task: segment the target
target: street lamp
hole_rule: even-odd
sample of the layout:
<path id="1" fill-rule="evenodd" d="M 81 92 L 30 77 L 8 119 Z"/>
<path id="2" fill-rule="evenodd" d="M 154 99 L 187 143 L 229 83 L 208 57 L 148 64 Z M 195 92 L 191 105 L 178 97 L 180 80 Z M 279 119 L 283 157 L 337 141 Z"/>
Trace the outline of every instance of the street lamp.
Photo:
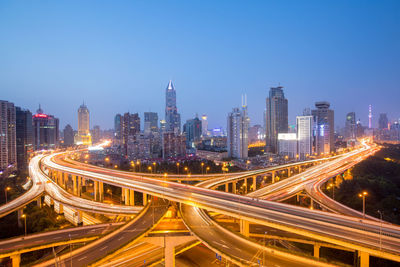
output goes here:
<path id="1" fill-rule="evenodd" d="M 20 217 L 24 218 L 24 222 L 25 236 L 27 235 L 27 231 L 26 218 L 26 214 L 22 214 L 22 216 Z"/>
<path id="2" fill-rule="evenodd" d="M 139 167 L 139 173 L 141 170 L 140 160 L 137 160 L 136 165 L 140 166 Z"/>
<path id="3" fill-rule="evenodd" d="M 11 191 L 11 187 L 7 187 L 3 190 L 5 190 L 5 201 L 7 204 L 8 199 L 7 201 L 7 197 L 8 193 L 7 193 L 10 189 Z"/>
<path id="4" fill-rule="evenodd" d="M 201 162 L 202 176 L 204 173 L 204 162 Z"/>
<path id="5" fill-rule="evenodd" d="M 206 167 L 206 174 L 208 174 L 208 172 L 210 169 L 210 167 Z"/>
<path id="6" fill-rule="evenodd" d="M 329 186 L 330 187 L 332 188 L 332 198 L 334 201 L 335 197 L 335 190 L 334 192 L 335 187 L 333 183 L 330 183 Z"/>
<path id="7" fill-rule="evenodd" d="M 369 194 L 365 191 L 363 191 L 363 192 L 359 194 L 359 197 L 363 199 L 363 217 L 365 220 L 365 197 Z"/>
<path id="8" fill-rule="evenodd" d="M 176 163 L 177 169 L 177 173 L 179 176 L 179 169 L 180 163 L 178 162 Z"/>
<path id="9" fill-rule="evenodd" d="M 148 169 L 152 174 L 152 167 L 150 166 L 149 165 Z"/>
<path id="10" fill-rule="evenodd" d="M 156 173 L 156 162 L 151 163 L 153 164 L 154 168 L 154 172 Z"/>

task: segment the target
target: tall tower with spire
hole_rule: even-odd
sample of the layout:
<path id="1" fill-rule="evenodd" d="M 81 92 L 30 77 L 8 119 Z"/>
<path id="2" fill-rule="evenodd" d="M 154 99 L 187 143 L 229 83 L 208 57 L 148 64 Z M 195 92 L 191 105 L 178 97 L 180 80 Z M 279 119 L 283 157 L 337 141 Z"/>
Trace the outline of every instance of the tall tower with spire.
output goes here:
<path id="1" fill-rule="evenodd" d="M 91 145 L 90 124 L 90 114 L 88 109 L 84 102 L 83 103 L 79 108 L 78 111 L 78 136 L 76 140 L 76 144 L 81 142 L 85 145 Z"/>
<path id="2" fill-rule="evenodd" d="M 181 129 L 181 120 L 180 115 L 178 112 L 176 102 L 176 92 L 173 85 L 172 81 L 170 80 L 166 89 L 166 106 L 165 111 L 166 131 L 170 132 L 179 133 L 180 133 Z"/>

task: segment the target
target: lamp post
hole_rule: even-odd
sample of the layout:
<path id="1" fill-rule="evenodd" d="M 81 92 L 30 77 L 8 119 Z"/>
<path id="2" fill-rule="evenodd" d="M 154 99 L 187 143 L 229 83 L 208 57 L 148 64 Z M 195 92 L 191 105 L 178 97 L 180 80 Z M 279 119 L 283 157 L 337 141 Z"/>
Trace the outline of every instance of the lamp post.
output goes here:
<path id="1" fill-rule="evenodd" d="M 208 172 L 210 169 L 210 167 L 206 167 L 206 174 L 208 174 Z"/>
<path id="2" fill-rule="evenodd" d="M 202 175 L 204 175 L 204 162 L 201 162 L 201 165 Z"/>
<path id="3" fill-rule="evenodd" d="M 180 163 L 178 162 L 176 163 L 177 169 L 177 173 L 179 176 L 179 169 Z"/>
<path id="4" fill-rule="evenodd" d="M 20 217 L 24 218 L 24 222 L 25 236 L 27 235 L 27 231 L 26 218 L 26 214 L 22 214 L 22 216 Z"/>
<path id="5" fill-rule="evenodd" d="M 7 187 L 3 190 L 5 190 L 5 203 L 9 202 L 8 201 L 7 199 L 8 195 L 8 191 L 12 189 L 9 187 Z"/>
<path id="6" fill-rule="evenodd" d="M 329 184 L 329 185 L 332 189 L 332 198 L 334 201 L 335 197 L 335 193 L 334 188 L 335 190 L 335 185 L 332 183 Z"/>
<path id="7" fill-rule="evenodd" d="M 141 164 L 140 160 L 137 160 L 136 163 L 137 166 L 138 164 L 139 168 L 139 173 L 141 171 L 141 167 L 140 162 Z"/>
<path id="8" fill-rule="evenodd" d="M 363 217 L 365 220 L 365 197 L 369 194 L 365 191 L 363 191 L 363 192 L 359 194 L 359 197 L 363 199 Z"/>
<path id="9" fill-rule="evenodd" d="M 156 162 L 154 162 L 152 163 L 154 167 L 153 166 L 154 170 L 154 173 L 156 173 Z"/>
<path id="10" fill-rule="evenodd" d="M 148 166 L 148 170 L 152 173 L 154 173 L 152 171 L 152 167 L 150 166 Z"/>
<path id="11" fill-rule="evenodd" d="M 382 213 L 379 209 L 378 212 L 380 215 L 380 250 L 382 250 L 382 231 L 383 215 L 383 211 Z"/>

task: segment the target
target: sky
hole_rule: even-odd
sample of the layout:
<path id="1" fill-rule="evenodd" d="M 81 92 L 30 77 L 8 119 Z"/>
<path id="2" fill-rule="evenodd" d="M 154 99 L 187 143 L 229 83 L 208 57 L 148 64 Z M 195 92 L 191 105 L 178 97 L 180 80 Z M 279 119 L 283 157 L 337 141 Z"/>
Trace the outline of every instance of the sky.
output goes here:
<path id="1" fill-rule="evenodd" d="M 0 1 L 0 99 L 13 102 L 18 106 L 35 111 L 40 103 L 44 112 L 60 118 L 61 129 L 68 123 L 77 129 L 77 110 L 84 100 L 91 113 L 91 126 L 99 125 L 103 128 L 112 128 L 115 113 L 138 112 L 143 120 L 145 110 L 158 112 L 160 119 L 164 118 L 165 88 L 171 78 L 177 92 L 177 104 L 183 123 L 197 114 L 208 114 L 209 128 L 221 126 L 225 128 L 227 115 L 233 108 L 241 106 L 241 95 L 246 93 L 251 124 L 261 124 L 269 87 L 282 85 L 289 103 L 289 123 L 293 124 L 304 108 L 313 107 L 316 101 L 329 101 L 335 112 L 335 124 L 343 127 L 346 113 L 354 111 L 363 124 L 367 125 L 368 105 L 372 105 L 375 126 L 380 113 L 387 112 L 390 120 L 398 120 L 400 116 L 400 0 L 311 1 L 93 1 L 6 1 Z"/>

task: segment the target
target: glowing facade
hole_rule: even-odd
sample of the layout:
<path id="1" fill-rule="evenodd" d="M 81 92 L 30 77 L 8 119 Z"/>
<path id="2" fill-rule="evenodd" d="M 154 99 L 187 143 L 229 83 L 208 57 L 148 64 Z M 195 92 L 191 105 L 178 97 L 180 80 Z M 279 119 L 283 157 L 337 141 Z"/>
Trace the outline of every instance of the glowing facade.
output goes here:
<path id="1" fill-rule="evenodd" d="M 90 130 L 90 114 L 88 109 L 86 105 L 84 103 L 79 107 L 78 112 L 78 135 L 75 142 L 79 144 L 87 145 L 91 145 L 92 144 Z"/>

